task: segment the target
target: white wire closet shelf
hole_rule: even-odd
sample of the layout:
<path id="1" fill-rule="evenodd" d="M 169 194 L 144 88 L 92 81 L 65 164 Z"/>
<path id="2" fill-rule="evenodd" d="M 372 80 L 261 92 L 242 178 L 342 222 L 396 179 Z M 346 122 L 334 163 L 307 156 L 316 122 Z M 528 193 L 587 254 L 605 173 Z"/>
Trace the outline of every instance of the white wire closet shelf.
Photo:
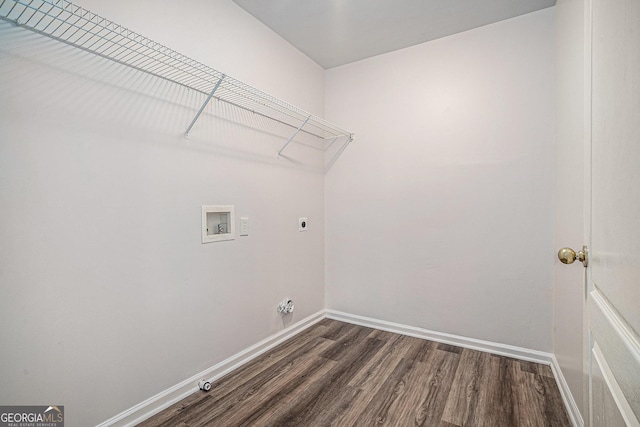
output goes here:
<path id="1" fill-rule="evenodd" d="M 291 127 L 296 131 L 280 150 L 279 155 L 300 131 L 324 140 L 334 141 L 343 137 L 349 143 L 353 138 L 352 134 L 287 102 L 270 95 L 130 30 L 65 0 L 0 0 L 0 18 L 17 25 L 86 51 L 166 80 L 206 95 L 206 100 L 184 133 L 186 137 L 211 99 L 219 100 Z"/>

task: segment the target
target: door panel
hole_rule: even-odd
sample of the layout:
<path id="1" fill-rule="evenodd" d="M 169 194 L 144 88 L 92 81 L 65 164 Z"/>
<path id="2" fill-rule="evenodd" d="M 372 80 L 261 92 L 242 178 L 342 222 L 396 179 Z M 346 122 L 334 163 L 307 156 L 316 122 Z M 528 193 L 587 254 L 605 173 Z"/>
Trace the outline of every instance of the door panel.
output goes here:
<path id="1" fill-rule="evenodd" d="M 597 426 L 620 427 L 626 427 L 628 423 L 619 409 L 615 398 L 611 392 L 612 385 L 606 381 L 611 376 L 608 371 L 608 367 L 603 357 L 597 357 L 600 355 L 599 346 L 594 347 L 594 363 L 592 367 L 592 389 L 593 411 L 595 416 L 592 424 Z M 607 370 L 607 375 L 602 373 Z"/>
<path id="2" fill-rule="evenodd" d="M 592 123 L 593 129 L 592 186 L 592 242 L 594 263 L 592 271 L 593 280 L 610 301 L 624 316 L 635 331 L 640 331 L 640 231 L 639 223 L 640 215 L 640 0 L 593 0 L 593 66 Z"/>
<path id="3" fill-rule="evenodd" d="M 618 415 L 629 425 L 640 425 L 640 332 L 640 0 L 592 0 L 592 71 L 592 116 L 591 251 L 588 313 L 591 343 L 592 424 L 598 426 L 617 425 Z M 616 411 L 610 406 L 615 403 Z"/>
<path id="4" fill-rule="evenodd" d="M 610 393 L 618 401 L 623 417 L 629 420 L 640 419 L 640 346 L 633 332 L 602 293 L 597 288 L 590 292 L 589 305 L 591 332 L 593 343 L 592 356 L 595 362 L 599 365 L 598 369 L 608 383 Z M 626 417 L 630 413 L 634 414 L 630 417 Z"/>

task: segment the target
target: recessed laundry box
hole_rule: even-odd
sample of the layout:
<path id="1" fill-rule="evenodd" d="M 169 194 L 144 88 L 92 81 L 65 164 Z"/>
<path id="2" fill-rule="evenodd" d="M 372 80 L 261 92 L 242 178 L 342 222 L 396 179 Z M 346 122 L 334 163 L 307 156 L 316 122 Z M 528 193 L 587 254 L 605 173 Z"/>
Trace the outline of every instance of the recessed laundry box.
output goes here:
<path id="1" fill-rule="evenodd" d="M 234 205 L 202 205 L 202 243 L 206 243 L 229 240 L 234 240 L 235 236 Z"/>

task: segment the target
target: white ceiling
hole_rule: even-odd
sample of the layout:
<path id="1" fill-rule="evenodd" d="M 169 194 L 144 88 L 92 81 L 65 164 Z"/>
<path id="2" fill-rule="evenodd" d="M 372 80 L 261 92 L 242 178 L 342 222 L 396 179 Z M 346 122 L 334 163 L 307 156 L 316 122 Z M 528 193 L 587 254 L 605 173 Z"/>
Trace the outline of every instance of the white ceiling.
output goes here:
<path id="1" fill-rule="evenodd" d="M 326 69 L 418 44 L 556 5 L 556 0 L 233 0 L 240 6 Z"/>

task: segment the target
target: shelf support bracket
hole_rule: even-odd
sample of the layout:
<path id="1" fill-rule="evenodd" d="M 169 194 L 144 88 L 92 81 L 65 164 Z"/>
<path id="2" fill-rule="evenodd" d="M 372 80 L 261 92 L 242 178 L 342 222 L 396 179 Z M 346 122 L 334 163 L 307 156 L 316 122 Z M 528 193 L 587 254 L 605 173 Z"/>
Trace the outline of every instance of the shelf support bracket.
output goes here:
<path id="1" fill-rule="evenodd" d="M 190 124 L 185 132 L 185 138 L 188 138 L 191 130 L 202 113 L 210 101 L 222 82 L 227 75 L 223 75 L 218 81 L 208 96 Z"/>
<path id="2" fill-rule="evenodd" d="M 294 133 L 282 147 L 278 152 L 277 154 L 278 158 L 284 150 L 302 129 L 310 119 L 311 117 L 312 116 L 308 116 L 304 121 L 297 129 Z"/>

